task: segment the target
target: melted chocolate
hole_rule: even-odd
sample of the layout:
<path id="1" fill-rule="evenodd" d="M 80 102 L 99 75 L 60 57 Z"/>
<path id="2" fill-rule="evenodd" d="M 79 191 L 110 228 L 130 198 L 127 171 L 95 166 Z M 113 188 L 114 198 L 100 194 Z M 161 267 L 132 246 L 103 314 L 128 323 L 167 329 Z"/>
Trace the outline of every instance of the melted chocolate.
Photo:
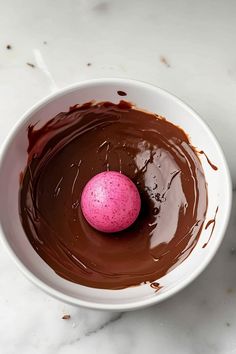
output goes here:
<path id="1" fill-rule="evenodd" d="M 92 287 L 111 289 L 118 289 L 136 285 L 146 282 L 153 282 L 173 269 L 189 255 L 198 241 L 205 219 L 207 207 L 207 187 L 202 166 L 195 150 L 191 145 L 184 131 L 161 117 L 135 109 L 128 102 L 122 101 L 118 105 L 108 102 L 70 107 L 70 111 L 59 114 L 38 130 L 31 125 L 28 130 L 29 145 L 28 149 L 29 157 L 20 189 L 19 209 L 23 226 L 29 240 L 36 251 L 58 275 L 73 282 Z M 80 206 L 81 191 L 91 177 L 105 170 L 120 171 L 132 179 L 139 189 L 142 201 L 142 209 L 139 217 L 132 227 L 122 232 L 108 235 L 97 231 L 88 225 L 82 214 Z"/>

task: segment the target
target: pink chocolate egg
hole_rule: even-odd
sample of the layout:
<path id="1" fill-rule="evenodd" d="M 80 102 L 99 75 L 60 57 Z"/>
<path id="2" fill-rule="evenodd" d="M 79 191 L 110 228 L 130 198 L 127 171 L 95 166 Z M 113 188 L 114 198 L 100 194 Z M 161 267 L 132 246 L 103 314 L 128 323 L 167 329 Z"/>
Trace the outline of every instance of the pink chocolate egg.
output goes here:
<path id="1" fill-rule="evenodd" d="M 106 171 L 108 172 L 103 172 L 96 175 L 87 183 L 83 190 L 81 200 L 81 206 L 84 217 L 91 226 L 100 231 L 109 233 L 122 231 L 132 225 L 137 218 L 139 214 L 141 206 L 141 199 L 137 188 L 133 182 L 126 176 L 118 172 L 112 171 Z"/>

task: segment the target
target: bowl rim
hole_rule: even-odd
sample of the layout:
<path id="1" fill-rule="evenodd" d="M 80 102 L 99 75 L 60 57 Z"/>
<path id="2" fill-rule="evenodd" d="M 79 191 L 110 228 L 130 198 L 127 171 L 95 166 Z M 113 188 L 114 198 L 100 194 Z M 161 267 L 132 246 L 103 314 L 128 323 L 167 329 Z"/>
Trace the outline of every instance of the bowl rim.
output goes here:
<path id="1" fill-rule="evenodd" d="M 207 133 L 214 141 L 223 162 L 226 183 L 225 190 L 227 201 L 224 218 L 221 222 L 221 232 L 217 240 L 209 250 L 205 259 L 194 271 L 176 286 L 165 293 L 161 294 L 157 297 L 150 297 L 135 301 L 122 304 L 100 303 L 82 300 L 73 296 L 67 295 L 59 291 L 48 285 L 41 280 L 28 269 L 18 257 L 11 247 L 4 232 L 0 221 L 0 238 L 4 246 L 19 269 L 29 280 L 45 292 L 57 299 L 70 304 L 87 308 L 100 310 L 127 311 L 146 307 L 160 302 L 172 296 L 190 284 L 207 266 L 213 258 L 217 251 L 223 239 L 229 219 L 231 211 L 232 199 L 232 183 L 228 166 L 224 155 L 222 149 L 215 136 L 208 126 L 192 108 L 176 96 L 159 87 L 140 80 L 121 78 L 100 78 L 96 79 L 90 79 L 81 81 L 65 87 L 54 92 L 48 95 L 36 103 L 23 114 L 13 126 L 4 141 L 0 148 L 0 170 L 3 158 L 10 144 L 14 137 L 15 132 L 26 122 L 31 115 L 54 100 L 74 91 L 78 90 L 82 87 L 87 87 L 111 83 L 119 85 L 124 84 L 128 84 L 153 90 L 167 97 L 170 101 L 174 101 L 180 105 L 193 116 Z"/>

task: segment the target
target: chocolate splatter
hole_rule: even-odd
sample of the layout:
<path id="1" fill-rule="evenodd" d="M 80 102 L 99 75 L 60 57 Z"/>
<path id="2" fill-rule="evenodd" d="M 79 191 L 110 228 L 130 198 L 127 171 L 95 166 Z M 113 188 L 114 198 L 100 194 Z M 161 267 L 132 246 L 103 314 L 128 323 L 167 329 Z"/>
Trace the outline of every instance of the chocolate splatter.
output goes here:
<path id="1" fill-rule="evenodd" d="M 164 287 L 159 284 L 161 283 L 156 282 L 152 282 L 150 285 L 150 287 L 154 289 L 155 291 L 156 292 L 157 292 L 162 288 Z"/>
<path id="2" fill-rule="evenodd" d="M 205 230 L 209 228 L 208 227 L 212 224 L 213 225 L 212 228 L 210 235 L 207 242 L 201 247 L 204 248 L 208 245 L 208 244 L 212 236 L 215 226 L 216 222 L 216 218 L 218 211 L 219 207 L 217 206 L 215 213 L 215 214 L 214 218 L 208 221 L 205 227 Z"/>
<path id="3" fill-rule="evenodd" d="M 118 89 L 117 94 L 120 96 L 125 96 L 128 94 L 126 92 L 119 90 Z"/>
<path id="4" fill-rule="evenodd" d="M 217 171 L 218 169 L 218 167 L 212 163 L 204 151 L 200 150 L 202 151 L 198 151 L 199 154 L 203 154 L 205 157 L 208 163 L 211 167 L 213 170 Z"/>

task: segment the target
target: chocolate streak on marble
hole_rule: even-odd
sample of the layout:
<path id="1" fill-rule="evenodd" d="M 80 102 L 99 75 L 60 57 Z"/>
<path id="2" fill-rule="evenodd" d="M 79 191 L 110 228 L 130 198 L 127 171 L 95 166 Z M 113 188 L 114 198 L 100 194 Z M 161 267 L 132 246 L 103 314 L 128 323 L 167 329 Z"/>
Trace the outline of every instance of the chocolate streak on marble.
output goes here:
<path id="1" fill-rule="evenodd" d="M 157 115 L 141 111 L 133 107 L 129 102 L 120 101 L 119 105 L 109 102 L 96 103 L 91 102 L 81 105 L 75 105 L 67 112 L 63 112 L 51 119 L 42 127 L 37 130 L 37 125 L 28 127 L 28 161 L 20 187 L 19 196 L 19 211 L 23 227 L 30 242 L 35 250 L 58 275 L 72 282 L 91 287 L 109 289 L 120 289 L 141 284 L 146 281 L 152 283 L 166 274 L 187 258 L 197 243 L 204 224 L 207 208 L 207 190 L 204 172 L 196 151 L 191 145 L 185 131 Z M 141 215 L 130 228 L 122 232 L 108 235 L 97 231 L 88 225 L 81 212 L 80 201 L 82 190 L 89 179 L 98 173 L 108 169 L 122 172 L 133 180 L 140 192 L 142 203 Z"/>

